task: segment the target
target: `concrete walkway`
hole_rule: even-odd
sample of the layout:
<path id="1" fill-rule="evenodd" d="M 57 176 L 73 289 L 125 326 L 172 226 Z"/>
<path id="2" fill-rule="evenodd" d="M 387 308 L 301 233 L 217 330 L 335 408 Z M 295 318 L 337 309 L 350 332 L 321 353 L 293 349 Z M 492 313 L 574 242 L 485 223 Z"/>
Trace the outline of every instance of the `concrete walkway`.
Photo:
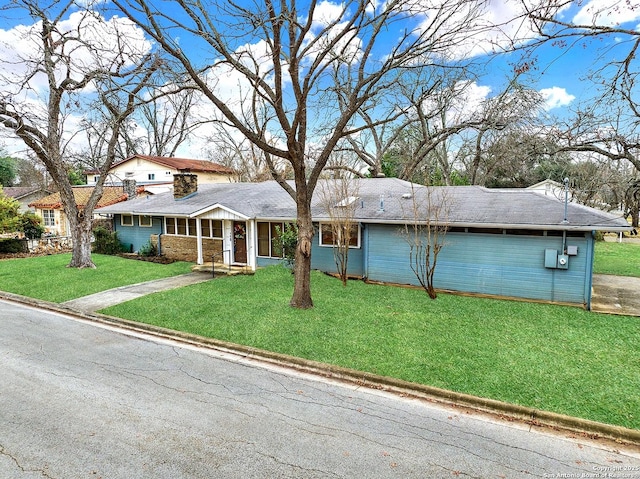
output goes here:
<path id="1" fill-rule="evenodd" d="M 592 297 L 592 302 L 591 309 L 595 312 L 619 314 L 623 315 L 640 316 L 640 278 L 598 274 L 593 274 Z"/>
<path id="2" fill-rule="evenodd" d="M 84 313 L 94 312 L 114 305 L 138 298 L 145 295 L 160 291 L 168 290 L 199 283 L 212 279 L 211 273 L 207 274 L 198 272 L 196 272 L 120 287 L 86 296 L 82 297 L 62 303 L 62 305 Z"/>

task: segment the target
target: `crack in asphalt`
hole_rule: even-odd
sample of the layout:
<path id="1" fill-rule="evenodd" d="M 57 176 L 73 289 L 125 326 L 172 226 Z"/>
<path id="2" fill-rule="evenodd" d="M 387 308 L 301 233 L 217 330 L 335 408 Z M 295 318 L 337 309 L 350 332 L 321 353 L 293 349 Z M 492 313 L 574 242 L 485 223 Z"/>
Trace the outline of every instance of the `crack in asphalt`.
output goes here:
<path id="1" fill-rule="evenodd" d="M 38 473 L 42 475 L 42 477 L 49 479 L 56 479 L 52 476 L 45 470 L 46 466 L 42 469 L 30 469 L 23 466 L 18 459 L 14 456 L 0 443 L 0 455 L 4 456 L 10 459 L 22 473 Z"/>
<path id="2" fill-rule="evenodd" d="M 323 477 L 331 477 L 331 476 L 339 478 L 344 476 L 339 475 L 335 472 L 329 471 L 313 468 L 306 468 L 299 465 L 289 463 L 277 457 L 272 454 L 267 454 L 263 452 L 256 451 L 256 455 L 257 454 L 264 458 L 271 459 L 274 463 L 288 467 L 292 470 L 299 471 L 305 473 L 315 473 L 319 474 Z"/>
<path id="3" fill-rule="evenodd" d="M 576 467 L 534 450 L 498 441 L 494 438 L 481 434 L 468 432 L 450 421 L 435 420 L 440 424 L 452 429 L 451 434 L 436 428 L 422 427 L 405 420 L 407 413 L 398 408 L 382 407 L 386 410 L 380 410 L 380 404 L 364 398 L 357 398 L 363 406 L 356 405 L 352 396 L 335 394 L 329 394 L 336 401 L 331 404 L 325 401 L 315 399 L 305 391 L 286 386 L 284 381 L 279 380 L 281 374 L 272 372 L 269 377 L 273 384 L 277 384 L 279 390 L 262 388 L 255 391 L 239 392 L 218 381 L 210 381 L 186 370 L 186 366 L 182 364 L 172 368 L 162 368 L 126 369 L 113 365 L 99 365 L 116 373 L 144 379 L 158 386 L 183 394 L 190 394 L 196 402 L 211 403 L 197 397 L 204 395 L 209 397 L 230 399 L 242 405 L 241 397 L 264 395 L 268 393 L 277 395 L 288 401 L 310 406 L 317 406 L 334 411 L 338 408 L 351 413 L 358 413 L 378 421 L 403 427 L 403 434 L 385 433 L 386 437 L 419 440 L 429 443 L 435 443 L 452 448 L 483 460 L 503 467 L 518 474 L 528 474 L 527 469 L 535 466 L 535 460 L 525 461 L 519 459 L 517 465 L 495 460 L 458 443 L 460 432 L 466 436 L 479 438 L 516 451 L 520 451 L 558 463 L 559 468 Z M 319 437 L 335 437 L 336 433 L 347 434 L 369 443 L 388 448 L 385 443 L 349 429 L 334 427 L 318 422 L 312 422 L 289 415 L 262 404 L 261 406 L 273 417 L 278 417 L 286 423 L 295 426 L 299 431 Z M 158 378 L 152 377 L 150 373 L 168 374 L 172 372 L 178 372 L 202 385 L 223 389 L 229 394 L 221 394 L 208 390 L 200 390 L 174 387 L 167 384 L 163 377 Z M 475 477 L 454 469 L 448 469 L 442 464 L 432 464 L 456 475 Z M 307 383 L 304 390 L 326 395 L 326 391 Z M 258 415 L 249 413 L 241 409 L 233 408 L 234 412 L 255 419 Z M 393 447 L 395 451 L 407 454 L 411 452 L 401 447 Z M 184 361 L 189 361 L 173 347 L 173 353 Z M 585 471 L 592 471 L 588 467 L 591 463 L 584 462 Z M 439 436 L 441 440 L 433 441 L 433 436 Z"/>

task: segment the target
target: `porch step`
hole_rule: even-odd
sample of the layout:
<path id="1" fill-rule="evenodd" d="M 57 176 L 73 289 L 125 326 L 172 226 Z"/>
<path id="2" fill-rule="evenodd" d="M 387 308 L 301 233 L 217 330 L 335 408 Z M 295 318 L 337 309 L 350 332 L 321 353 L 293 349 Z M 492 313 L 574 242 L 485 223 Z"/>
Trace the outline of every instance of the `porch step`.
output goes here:
<path id="1" fill-rule="evenodd" d="M 248 266 L 244 265 L 232 265 L 221 263 L 216 262 L 216 263 L 207 262 L 199 265 L 195 265 L 190 269 L 195 272 L 211 273 L 215 268 L 215 274 L 218 275 L 239 275 L 237 274 L 253 275 L 254 271 Z"/>

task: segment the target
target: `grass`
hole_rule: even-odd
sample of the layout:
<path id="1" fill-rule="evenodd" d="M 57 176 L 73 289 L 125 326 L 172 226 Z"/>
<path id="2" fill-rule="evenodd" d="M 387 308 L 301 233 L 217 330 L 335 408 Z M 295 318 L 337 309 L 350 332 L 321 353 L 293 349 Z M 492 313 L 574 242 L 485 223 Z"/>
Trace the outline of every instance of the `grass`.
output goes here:
<path id="1" fill-rule="evenodd" d="M 594 266 L 594 273 L 615 275 L 640 277 L 640 244 L 605 242 L 596 242 Z"/>
<path id="2" fill-rule="evenodd" d="M 103 310 L 107 314 L 291 355 L 490 398 L 636 429 L 640 429 L 640 347 L 640 318 L 593 314 L 578 308 L 441 294 L 434 302 L 421 290 L 367 284 L 353 280 L 345 289 L 337 279 L 313 272 L 312 284 L 315 307 L 310 310 L 295 310 L 288 306 L 293 284 L 293 276 L 281 266 L 258 270 L 257 275 L 224 278 L 172 291 L 162 292 Z"/>
<path id="3" fill-rule="evenodd" d="M 46 256 L 16 259 L 0 260 L 0 290 L 57 303 L 65 301 L 116 287 L 190 272 L 191 263 L 178 262 L 167 265 L 132 260 L 119 257 L 93 254 L 92 258 L 97 267 L 96 269 L 78 269 L 65 267 L 70 261 L 70 253 Z"/>

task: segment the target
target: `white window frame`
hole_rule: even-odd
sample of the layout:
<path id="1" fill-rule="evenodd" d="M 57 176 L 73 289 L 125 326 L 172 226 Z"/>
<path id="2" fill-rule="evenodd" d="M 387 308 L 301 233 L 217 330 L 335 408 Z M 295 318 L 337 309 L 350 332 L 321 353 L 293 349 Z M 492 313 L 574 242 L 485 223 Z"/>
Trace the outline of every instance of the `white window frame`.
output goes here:
<path id="1" fill-rule="evenodd" d="M 209 229 L 210 235 L 206 236 L 202 232 L 202 236 L 203 238 L 214 239 L 223 239 L 224 237 L 224 227 L 222 221 L 223 220 L 209 219 L 200 219 L 201 225 L 205 222 L 209 222 Z M 220 227 L 221 235 L 222 236 L 213 236 L 213 226 L 212 226 L 214 221 L 216 221 L 220 222 L 221 228 Z M 204 231 L 206 229 L 201 227 L 201 231 Z"/>
<path id="2" fill-rule="evenodd" d="M 165 234 L 172 236 L 189 237 L 189 236 L 193 237 L 197 236 L 197 230 L 190 234 L 190 229 L 189 220 L 194 218 L 182 217 L 164 217 L 165 223 L 165 229 L 164 227 Z M 185 234 L 178 233 L 178 220 L 184 220 L 185 224 Z M 169 233 L 167 227 L 167 223 L 169 219 L 173 222 L 174 228 L 175 233 Z"/>
<path id="3" fill-rule="evenodd" d="M 148 180 L 151 181 L 155 180 L 155 173 L 148 173 Z"/>
<path id="4" fill-rule="evenodd" d="M 42 211 L 43 225 L 47 227 L 51 227 L 55 226 L 55 210 L 51 209 L 43 209 Z"/>
<path id="5" fill-rule="evenodd" d="M 176 217 L 165 217 L 164 220 L 164 230 L 165 234 L 173 236 L 177 236 L 178 235 L 174 232 L 177 232 L 177 226 Z M 168 230 L 167 225 L 170 219 L 173 224 L 173 227 L 174 233 L 169 233 Z"/>
<path id="6" fill-rule="evenodd" d="M 327 244 L 323 243 L 323 237 L 322 233 L 323 227 L 327 227 L 331 229 L 332 234 L 333 236 L 333 232 L 331 223 L 325 222 L 319 222 L 318 239 L 318 243 L 320 247 L 336 247 L 336 245 L 332 243 L 333 244 Z M 349 245 L 350 249 L 361 249 L 361 226 L 359 222 L 354 222 L 353 225 L 357 227 L 357 245 Z"/>
<path id="7" fill-rule="evenodd" d="M 152 227 L 153 225 L 153 219 L 151 216 L 145 215 L 139 215 L 139 219 L 138 223 L 140 227 Z M 148 223 L 142 220 L 144 219 L 148 219 Z"/>
<path id="8" fill-rule="evenodd" d="M 268 224 L 268 245 L 269 255 L 262 255 L 258 253 L 258 257 L 263 258 L 280 259 L 284 259 L 284 250 L 281 256 L 272 256 L 272 252 L 274 248 L 273 242 L 274 238 L 272 234 L 272 225 L 277 225 L 281 227 L 283 232 L 285 227 L 286 229 L 287 222 L 279 221 L 258 221 L 256 225 L 256 242 L 259 241 L 258 234 L 259 228 L 259 224 Z M 256 251 L 259 252 L 259 246 L 257 243 L 256 247 Z"/>
<path id="9" fill-rule="evenodd" d="M 129 214 L 121 214 L 120 218 L 120 222 L 121 226 L 134 226 L 134 224 L 133 215 Z M 132 221 L 128 222 L 125 222 L 125 217 L 131 218 L 129 219 Z"/>

